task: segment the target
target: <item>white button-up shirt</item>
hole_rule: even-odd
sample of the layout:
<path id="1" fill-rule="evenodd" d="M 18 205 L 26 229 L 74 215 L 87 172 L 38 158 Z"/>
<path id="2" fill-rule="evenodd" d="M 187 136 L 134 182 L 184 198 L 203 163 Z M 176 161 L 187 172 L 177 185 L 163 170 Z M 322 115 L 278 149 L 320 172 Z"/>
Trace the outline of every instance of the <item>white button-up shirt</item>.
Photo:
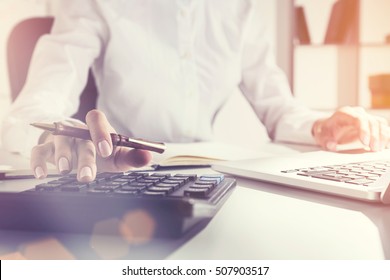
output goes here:
<path id="1" fill-rule="evenodd" d="M 266 128 L 271 138 L 279 140 L 312 143 L 311 126 L 318 115 L 298 104 L 292 96 L 285 76 L 276 65 L 265 35 L 265 29 L 261 22 L 261 12 L 256 5 L 256 0 L 123 0 L 67 0 L 62 3 L 51 34 L 41 38 L 35 50 L 26 85 L 11 109 L 3 125 L 3 145 L 10 150 L 28 154 L 42 132 L 28 126 L 32 122 L 64 120 L 77 111 L 80 94 L 86 83 L 88 69 L 92 66 L 99 92 L 97 107 L 102 110 L 118 133 L 157 141 L 180 142 L 211 140 L 213 120 L 232 92 L 239 87 Z"/>

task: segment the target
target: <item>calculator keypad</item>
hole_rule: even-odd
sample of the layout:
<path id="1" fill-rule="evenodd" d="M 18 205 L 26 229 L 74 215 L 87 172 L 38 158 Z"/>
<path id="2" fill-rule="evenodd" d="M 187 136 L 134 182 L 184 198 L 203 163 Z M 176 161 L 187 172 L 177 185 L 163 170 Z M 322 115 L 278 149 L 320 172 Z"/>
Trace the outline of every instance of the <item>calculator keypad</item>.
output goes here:
<path id="1" fill-rule="evenodd" d="M 87 183 L 78 182 L 74 174 L 65 176 L 47 183 L 40 184 L 35 187 L 35 191 L 40 192 L 84 193 L 90 195 L 112 195 L 138 197 L 153 197 L 157 198 L 168 197 L 176 198 L 181 197 L 186 197 L 202 199 L 207 199 L 213 191 L 224 179 L 224 175 L 220 174 L 212 174 L 199 176 L 195 174 L 177 174 L 173 175 L 166 173 L 146 173 L 142 172 L 120 173 L 112 173 L 107 172 L 97 174 L 96 178 L 93 182 Z"/>

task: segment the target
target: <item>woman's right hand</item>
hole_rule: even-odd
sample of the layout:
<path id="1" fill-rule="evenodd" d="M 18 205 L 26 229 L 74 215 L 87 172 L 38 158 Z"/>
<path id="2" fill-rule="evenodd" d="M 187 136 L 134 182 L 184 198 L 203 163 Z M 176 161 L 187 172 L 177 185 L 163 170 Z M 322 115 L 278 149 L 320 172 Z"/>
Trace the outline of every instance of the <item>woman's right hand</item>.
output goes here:
<path id="1" fill-rule="evenodd" d="M 153 155 L 148 151 L 123 147 L 113 147 L 110 134 L 116 133 L 108 121 L 104 113 L 98 110 L 93 110 L 87 113 L 85 127 L 89 128 L 92 140 L 85 140 L 64 136 L 59 136 L 49 135 L 38 145 L 32 149 L 31 160 L 31 166 L 36 178 L 42 179 L 47 176 L 47 162 L 55 164 L 60 174 L 66 174 L 70 172 L 74 169 L 77 169 L 77 179 L 82 182 L 94 181 L 97 171 L 120 172 L 127 171 L 134 167 L 141 167 L 147 164 L 151 159 Z"/>

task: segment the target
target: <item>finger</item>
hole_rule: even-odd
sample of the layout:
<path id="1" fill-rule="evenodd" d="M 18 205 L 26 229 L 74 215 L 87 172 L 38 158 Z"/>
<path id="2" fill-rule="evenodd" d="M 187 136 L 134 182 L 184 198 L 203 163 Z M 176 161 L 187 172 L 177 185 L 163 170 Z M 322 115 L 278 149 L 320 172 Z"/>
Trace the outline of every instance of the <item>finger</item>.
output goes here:
<path id="1" fill-rule="evenodd" d="M 381 131 L 384 136 L 384 142 L 385 148 L 390 148 L 390 129 L 389 125 L 385 124 L 387 125 L 382 125 L 382 129 Z"/>
<path id="2" fill-rule="evenodd" d="M 370 142 L 371 129 L 370 128 L 369 116 L 362 107 L 346 107 L 346 109 L 343 109 L 341 113 L 338 117 L 340 119 L 341 127 L 344 128 L 337 132 L 336 136 L 338 143 L 343 143 L 350 142 L 354 140 L 358 140 L 366 146 L 369 146 Z"/>
<path id="3" fill-rule="evenodd" d="M 317 121 L 314 125 L 313 131 L 314 137 L 316 141 L 322 148 L 326 150 L 335 151 L 337 147 L 337 144 L 334 139 L 333 133 L 333 129 L 332 118 L 328 119 L 322 120 Z"/>
<path id="4" fill-rule="evenodd" d="M 339 111 L 336 111 L 347 115 L 354 116 L 356 117 L 357 115 L 366 113 L 365 109 L 363 107 L 357 106 L 353 107 L 349 106 L 344 106 L 337 110 Z"/>
<path id="5" fill-rule="evenodd" d="M 114 132 L 105 115 L 101 112 L 97 110 L 92 110 L 88 112 L 86 118 L 86 122 L 90 132 L 92 140 L 96 147 L 100 156 L 104 158 L 108 157 L 112 154 L 113 150 L 113 146 L 110 134 L 110 132 Z"/>
<path id="6" fill-rule="evenodd" d="M 371 145 L 371 139 L 372 134 L 371 127 L 372 126 L 370 118 L 371 118 L 364 110 L 359 107 L 361 110 L 356 110 L 354 116 L 355 120 L 355 124 L 354 125 L 357 130 L 359 139 L 362 144 L 368 147 Z"/>
<path id="7" fill-rule="evenodd" d="M 338 115 L 339 129 L 335 133 L 335 138 L 337 142 L 341 144 L 346 143 L 352 142 L 358 140 L 365 146 L 369 147 L 371 143 L 371 117 L 361 108 L 349 108 L 349 110 L 345 110 Z"/>
<path id="8" fill-rule="evenodd" d="M 380 122 L 380 146 L 381 150 L 386 149 L 389 142 L 389 138 L 390 134 L 389 128 L 387 124 L 387 123 Z"/>
<path id="9" fill-rule="evenodd" d="M 382 128 L 383 125 L 387 125 L 387 121 L 385 118 L 376 116 L 374 117 L 368 114 L 364 109 L 359 107 L 355 108 L 361 110 L 355 110 L 357 119 L 359 120 L 360 130 L 359 137 L 361 142 L 372 150 L 375 151 L 381 150 Z"/>
<path id="10" fill-rule="evenodd" d="M 382 150 L 386 148 L 390 139 L 389 140 L 390 133 L 387 119 L 382 117 L 376 116 L 375 117 L 379 124 L 379 129 L 380 135 L 379 142 L 380 150 Z"/>
<path id="11" fill-rule="evenodd" d="M 56 136 L 55 138 L 54 136 L 55 154 L 55 161 L 57 168 L 61 174 L 65 174 L 69 173 L 72 169 L 72 150 L 74 142 L 74 138 L 62 136 Z"/>
<path id="12" fill-rule="evenodd" d="M 115 155 L 113 158 L 113 166 L 114 170 L 119 171 L 126 171 L 131 169 L 132 168 L 137 167 L 141 167 L 147 164 L 151 161 L 152 157 L 152 155 L 149 151 L 137 149 L 119 148 L 118 147 L 115 151 Z"/>
<path id="13" fill-rule="evenodd" d="M 369 123 L 370 125 L 370 133 L 371 131 L 370 140 L 370 149 L 373 151 L 377 151 L 381 150 L 380 140 L 381 138 L 381 126 L 379 121 L 375 118 L 371 118 Z"/>
<path id="14" fill-rule="evenodd" d="M 53 142 L 49 142 L 47 143 L 35 146 L 32 150 L 31 155 L 30 166 L 33 171 L 36 178 L 41 179 L 45 178 L 47 175 L 47 167 L 46 163 L 54 154 L 54 144 Z"/>
<path id="15" fill-rule="evenodd" d="M 326 149 L 325 141 L 324 140 L 326 136 L 325 128 L 324 124 L 326 121 L 326 119 L 321 119 L 319 120 L 318 120 L 313 124 L 312 133 L 316 142 L 320 146 L 324 149 Z"/>
<path id="16" fill-rule="evenodd" d="M 94 180 L 96 176 L 96 169 L 97 171 L 96 162 L 96 152 L 95 147 L 91 141 L 87 140 L 81 140 L 77 139 L 75 141 L 77 156 L 77 162 L 78 166 L 77 177 L 80 182 L 90 182 Z"/>

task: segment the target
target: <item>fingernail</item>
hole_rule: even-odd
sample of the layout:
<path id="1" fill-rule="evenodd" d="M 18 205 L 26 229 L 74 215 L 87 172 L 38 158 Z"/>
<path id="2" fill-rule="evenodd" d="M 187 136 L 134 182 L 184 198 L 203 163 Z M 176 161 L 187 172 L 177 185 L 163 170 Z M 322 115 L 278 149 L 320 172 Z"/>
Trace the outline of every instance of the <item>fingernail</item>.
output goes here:
<path id="1" fill-rule="evenodd" d="M 111 155 L 112 150 L 108 141 L 104 140 L 98 143 L 99 154 L 100 152 L 101 156 L 105 158 Z"/>
<path id="2" fill-rule="evenodd" d="M 84 167 L 80 170 L 80 174 L 79 175 L 80 179 L 87 178 L 87 177 L 92 178 L 92 169 L 90 167 L 86 166 Z"/>
<path id="3" fill-rule="evenodd" d="M 326 148 L 331 151 L 335 151 L 337 147 L 337 143 L 333 141 L 330 141 L 326 143 Z"/>
<path id="4" fill-rule="evenodd" d="M 362 142 L 365 146 L 369 146 L 370 142 L 370 137 L 367 135 L 365 135 L 362 140 Z"/>
<path id="5" fill-rule="evenodd" d="M 39 166 L 35 168 L 34 173 L 35 171 L 35 176 L 37 179 L 41 179 L 44 178 L 44 171 L 42 167 Z"/>
<path id="6" fill-rule="evenodd" d="M 64 157 L 61 157 L 58 162 L 58 167 L 61 174 L 68 172 L 70 169 L 70 167 L 68 159 Z"/>

